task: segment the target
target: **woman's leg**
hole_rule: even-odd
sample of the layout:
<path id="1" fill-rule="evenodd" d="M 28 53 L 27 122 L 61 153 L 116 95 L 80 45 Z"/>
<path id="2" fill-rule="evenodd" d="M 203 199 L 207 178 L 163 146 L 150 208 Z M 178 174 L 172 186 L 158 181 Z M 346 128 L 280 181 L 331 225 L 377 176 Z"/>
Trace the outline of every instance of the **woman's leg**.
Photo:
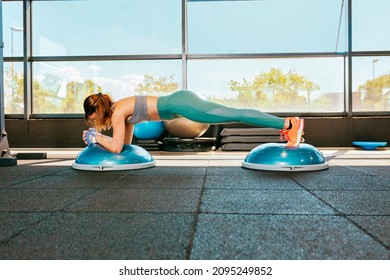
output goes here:
<path id="1" fill-rule="evenodd" d="M 239 109 L 226 106 L 205 100 L 201 98 L 191 91 L 183 90 L 167 96 L 161 97 L 157 101 L 158 112 L 161 118 L 166 120 L 176 118 L 181 116 L 197 122 L 213 124 L 218 123 L 223 123 L 240 122 L 255 126 L 276 128 L 281 129 L 281 135 L 287 141 L 287 146 L 297 147 L 303 139 L 302 136 L 303 135 L 304 121 L 297 117 L 285 118 L 281 118 L 264 113 L 258 110 L 250 109 Z"/>
<path id="2" fill-rule="evenodd" d="M 226 123 L 239 122 L 251 125 L 265 127 L 269 127 L 281 129 L 285 128 L 285 120 L 286 119 L 267 114 L 259 110 L 249 109 L 239 109 L 226 106 L 213 102 L 202 99 L 193 92 L 185 90 L 181 90 L 168 96 L 160 97 L 158 103 L 158 107 L 159 113 L 162 118 L 184 117 L 197 122 L 213 124 L 220 123 Z"/>

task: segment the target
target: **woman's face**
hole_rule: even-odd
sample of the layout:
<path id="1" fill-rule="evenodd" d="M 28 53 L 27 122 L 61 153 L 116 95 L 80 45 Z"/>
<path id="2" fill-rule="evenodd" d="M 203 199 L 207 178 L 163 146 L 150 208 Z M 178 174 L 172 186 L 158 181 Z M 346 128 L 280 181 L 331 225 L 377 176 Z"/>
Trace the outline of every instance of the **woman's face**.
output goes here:
<path id="1" fill-rule="evenodd" d="M 90 127 L 94 127 L 95 125 L 95 118 L 96 112 L 94 112 L 94 113 L 88 116 L 85 121 L 86 121 L 86 124 Z"/>

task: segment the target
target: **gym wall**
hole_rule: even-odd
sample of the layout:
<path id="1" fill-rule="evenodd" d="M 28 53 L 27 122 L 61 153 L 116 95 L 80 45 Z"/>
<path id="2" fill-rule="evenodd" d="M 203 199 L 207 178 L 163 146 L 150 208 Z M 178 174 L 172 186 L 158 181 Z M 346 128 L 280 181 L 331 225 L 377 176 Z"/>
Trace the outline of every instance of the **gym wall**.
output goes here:
<path id="1" fill-rule="evenodd" d="M 305 118 L 305 133 L 304 137 L 308 143 L 318 147 L 352 147 L 352 141 L 386 141 L 390 144 L 390 117 L 356 117 L 352 118 L 346 117 L 318 118 L 312 117 L 310 118 Z M 7 130 L 10 148 L 76 148 L 85 146 L 81 139 L 82 131 L 87 128 L 83 120 L 79 119 L 21 120 L 9 119 L 5 121 Z M 242 124 L 232 124 L 230 125 L 224 125 L 224 127 L 249 127 Z M 206 134 L 207 135 L 212 128 L 212 126 Z"/>

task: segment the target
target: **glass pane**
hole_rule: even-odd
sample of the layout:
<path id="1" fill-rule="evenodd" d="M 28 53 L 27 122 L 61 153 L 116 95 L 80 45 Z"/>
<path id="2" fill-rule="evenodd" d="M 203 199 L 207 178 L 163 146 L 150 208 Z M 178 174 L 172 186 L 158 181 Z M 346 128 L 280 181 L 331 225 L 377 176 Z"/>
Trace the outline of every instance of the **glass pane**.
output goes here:
<path id="1" fill-rule="evenodd" d="M 253 1 L 189 1 L 188 6 L 188 36 L 189 52 L 193 54 L 216 53 L 280 53 L 303 52 L 333 52 L 346 50 L 346 5 L 343 0 L 281 0 L 277 1 L 255 0 Z"/>
<path id="2" fill-rule="evenodd" d="M 156 0 L 78 0 L 74 1 L 33 1 L 33 55 L 40 56 L 91 55 L 146 54 L 168 54 L 181 53 L 181 0 L 160 1 Z"/>
<path id="3" fill-rule="evenodd" d="M 102 92 L 110 94 L 116 100 L 132 95 L 141 94 L 147 94 L 160 95 L 177 90 L 181 88 L 181 60 L 150 61 L 94 61 L 82 62 L 39 62 L 33 64 L 34 75 L 33 80 L 34 85 L 33 90 L 33 113 L 83 113 L 82 105 L 85 98 L 90 94 Z"/>
<path id="4" fill-rule="evenodd" d="M 352 45 L 354 51 L 369 51 L 390 50 L 390 38 L 389 34 L 390 18 L 390 0 L 354 0 L 352 4 L 352 35 L 353 40 Z"/>
<path id="5" fill-rule="evenodd" d="M 390 111 L 390 57 L 360 57 L 353 59 L 353 111 Z"/>
<path id="6" fill-rule="evenodd" d="M 4 96 L 5 114 L 24 114 L 24 85 L 23 62 L 4 62 Z"/>
<path id="7" fill-rule="evenodd" d="M 295 59 L 264 59 L 242 60 L 237 59 L 225 60 L 194 60 L 188 62 L 188 88 L 203 95 L 208 99 L 234 107 L 258 108 L 263 111 L 274 112 L 344 112 L 344 73 L 343 68 L 344 62 L 343 58 L 299 58 Z"/>
<path id="8" fill-rule="evenodd" d="M 3 2 L 3 24 L 4 56 L 7 57 L 19 56 L 23 56 L 23 5 L 22 1 L 14 2 Z"/>

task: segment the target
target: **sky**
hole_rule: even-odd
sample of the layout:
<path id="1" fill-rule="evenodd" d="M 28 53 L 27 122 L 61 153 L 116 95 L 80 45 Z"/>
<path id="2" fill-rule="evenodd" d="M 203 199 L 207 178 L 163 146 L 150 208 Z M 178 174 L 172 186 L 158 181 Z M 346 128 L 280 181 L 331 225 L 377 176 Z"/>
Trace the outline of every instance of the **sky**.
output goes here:
<path id="1" fill-rule="evenodd" d="M 188 54 L 274 53 L 305 52 L 344 52 L 346 48 L 346 32 L 345 3 L 342 11 L 343 0 L 257 0 L 251 1 L 197 1 L 188 3 Z M 76 0 L 72 1 L 33 1 L 33 56 L 164 54 L 181 54 L 182 46 L 181 23 L 181 0 Z M 226 83 L 232 79 L 237 81 L 250 80 L 256 75 L 273 67 L 281 68 L 285 73 L 292 68 L 320 85 L 322 92 L 342 92 L 344 85 L 343 58 L 313 59 L 217 60 L 188 60 L 188 88 L 202 92 L 206 95 L 223 96 L 230 93 Z M 34 70 L 35 77 L 39 78 L 47 72 L 58 73 L 64 80 L 93 78 L 118 98 L 134 93 L 134 86 L 147 74 L 159 76 L 174 76 L 181 87 L 181 60 L 165 60 L 161 61 L 105 62 L 50 62 L 37 64 Z M 390 50 L 390 36 L 386 26 L 390 26 L 390 0 L 353 0 L 353 51 Z M 22 56 L 22 32 L 12 31 L 10 27 L 22 27 L 22 4 L 3 1 L 3 29 L 5 46 L 4 55 L 11 56 L 11 48 L 14 56 Z M 390 57 L 378 57 L 376 62 L 371 58 L 354 58 L 354 88 L 372 77 L 374 72 L 378 75 L 389 73 Z"/>

